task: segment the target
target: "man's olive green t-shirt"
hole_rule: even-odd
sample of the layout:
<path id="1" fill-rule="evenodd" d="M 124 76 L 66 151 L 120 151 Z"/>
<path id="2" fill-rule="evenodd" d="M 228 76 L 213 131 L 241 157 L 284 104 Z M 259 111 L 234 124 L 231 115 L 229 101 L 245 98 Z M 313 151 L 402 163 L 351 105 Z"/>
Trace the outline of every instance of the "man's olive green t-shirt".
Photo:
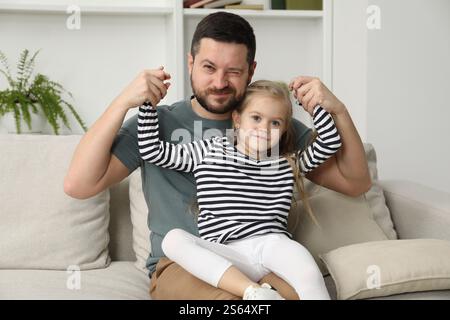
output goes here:
<path id="1" fill-rule="evenodd" d="M 154 271 L 158 260 L 164 256 L 161 246 L 162 239 L 168 231 L 174 228 L 180 228 L 198 236 L 196 217 L 192 212 L 192 206 L 195 202 L 196 187 L 193 173 L 188 173 L 162 168 L 141 159 L 139 153 L 137 135 L 137 114 L 126 121 L 119 131 L 112 146 L 111 152 L 132 172 L 139 167 L 141 168 L 142 185 L 145 199 L 148 207 L 148 225 L 150 233 L 151 252 L 146 264 L 151 276 Z M 231 120 L 211 120 L 200 117 L 192 110 L 190 98 L 167 106 L 158 106 L 157 110 L 159 121 L 159 140 L 176 144 L 181 143 L 188 143 L 195 140 L 205 139 L 219 135 L 224 135 L 226 130 L 232 128 Z M 294 118 L 293 123 L 296 136 L 296 143 L 298 148 L 305 148 L 311 136 L 311 130 Z"/>

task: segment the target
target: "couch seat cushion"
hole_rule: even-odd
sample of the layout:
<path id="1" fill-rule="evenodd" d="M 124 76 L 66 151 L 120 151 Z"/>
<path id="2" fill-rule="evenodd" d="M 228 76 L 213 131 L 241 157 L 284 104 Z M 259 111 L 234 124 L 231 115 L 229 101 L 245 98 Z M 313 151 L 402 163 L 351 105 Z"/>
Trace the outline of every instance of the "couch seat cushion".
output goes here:
<path id="1" fill-rule="evenodd" d="M 111 263 L 109 267 L 102 269 L 80 271 L 79 277 L 80 281 L 78 282 L 74 273 L 70 273 L 66 271 L 44 270 L 0 270 L 0 299 L 34 299 L 38 300 L 49 299 L 67 300 L 68 299 L 107 299 L 111 300 L 122 299 L 150 299 L 149 292 L 149 279 L 145 274 L 134 267 L 133 262 L 118 261 Z M 81 289 L 76 289 L 79 282 Z M 68 289 L 69 286 L 74 289 Z"/>

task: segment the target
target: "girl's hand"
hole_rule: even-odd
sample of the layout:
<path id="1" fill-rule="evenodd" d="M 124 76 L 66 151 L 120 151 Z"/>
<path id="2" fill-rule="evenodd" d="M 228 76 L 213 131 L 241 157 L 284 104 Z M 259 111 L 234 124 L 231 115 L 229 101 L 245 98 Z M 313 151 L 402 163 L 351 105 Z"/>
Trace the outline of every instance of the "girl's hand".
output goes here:
<path id="1" fill-rule="evenodd" d="M 294 97 L 311 116 L 313 115 L 313 111 L 316 105 L 320 105 L 327 111 L 332 114 L 337 115 L 346 111 L 344 104 L 321 82 L 319 78 L 304 76 L 300 76 L 293 79 L 289 84 L 289 88 L 293 93 Z"/>
<path id="2" fill-rule="evenodd" d="M 129 109 L 143 105 L 145 102 L 149 102 L 156 107 L 159 102 L 164 98 L 171 83 L 165 81 L 171 78 L 170 74 L 166 73 L 163 66 L 162 66 L 157 69 L 149 70 L 145 70 L 139 73 L 139 74 L 122 92 L 116 99 L 120 101 L 122 105 Z"/>

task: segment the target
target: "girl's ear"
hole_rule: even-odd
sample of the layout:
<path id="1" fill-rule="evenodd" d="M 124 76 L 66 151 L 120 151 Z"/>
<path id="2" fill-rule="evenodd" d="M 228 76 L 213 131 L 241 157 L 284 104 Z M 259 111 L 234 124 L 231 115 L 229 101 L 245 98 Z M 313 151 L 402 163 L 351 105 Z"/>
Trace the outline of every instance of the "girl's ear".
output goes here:
<path id="1" fill-rule="evenodd" d="M 232 113 L 232 119 L 234 126 L 235 127 L 240 125 L 240 115 L 235 109 Z"/>

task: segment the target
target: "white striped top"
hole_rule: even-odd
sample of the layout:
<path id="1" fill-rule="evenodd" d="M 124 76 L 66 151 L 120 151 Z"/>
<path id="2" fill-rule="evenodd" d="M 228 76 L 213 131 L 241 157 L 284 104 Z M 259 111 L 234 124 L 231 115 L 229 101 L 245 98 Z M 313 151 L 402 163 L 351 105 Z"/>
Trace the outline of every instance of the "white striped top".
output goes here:
<path id="1" fill-rule="evenodd" d="M 271 233 L 283 233 L 291 237 L 287 230 L 287 219 L 291 204 L 294 180 L 292 168 L 285 157 L 276 157 L 257 160 L 242 153 L 236 148 L 232 137 L 226 136 L 194 141 L 186 144 L 174 144 L 159 140 L 158 116 L 156 110 L 148 104 L 139 107 L 138 120 L 138 142 L 140 154 L 143 159 L 162 167 L 187 172 L 193 172 L 196 182 L 198 205 L 199 205 L 198 228 L 200 237 L 213 242 L 226 243 L 256 235 Z M 305 151 L 298 151 L 300 171 L 304 174 L 314 169 L 335 153 L 341 146 L 340 138 L 331 115 L 318 105 L 313 112 L 313 121 L 318 135 Z"/>

